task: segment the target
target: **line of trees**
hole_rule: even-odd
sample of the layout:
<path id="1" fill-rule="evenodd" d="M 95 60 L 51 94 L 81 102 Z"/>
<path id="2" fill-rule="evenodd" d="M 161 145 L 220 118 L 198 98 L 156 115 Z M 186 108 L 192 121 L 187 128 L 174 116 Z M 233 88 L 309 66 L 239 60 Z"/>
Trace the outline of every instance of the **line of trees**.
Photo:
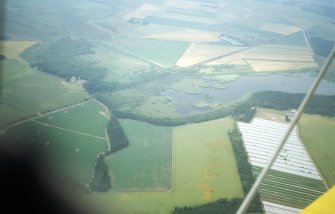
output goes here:
<path id="1" fill-rule="evenodd" d="M 235 213 L 242 202 L 242 198 L 233 198 L 229 200 L 227 199 L 218 199 L 217 201 L 202 205 L 193 207 L 186 207 L 188 206 L 182 207 L 175 207 L 173 211 L 172 210 L 172 214 L 202 214 L 206 213 L 215 214 L 231 214 Z"/>
<path id="2" fill-rule="evenodd" d="M 248 159 L 247 153 L 245 150 L 244 143 L 242 139 L 242 136 L 236 126 L 234 129 L 229 131 L 228 133 L 229 137 L 233 150 L 241 182 L 243 191 L 245 195 L 249 192 L 251 188 L 255 181 L 255 179 L 252 172 L 252 167 Z M 263 210 L 259 194 L 257 193 L 254 200 L 252 202 L 249 207 L 248 211 L 251 212 L 263 212 Z"/>

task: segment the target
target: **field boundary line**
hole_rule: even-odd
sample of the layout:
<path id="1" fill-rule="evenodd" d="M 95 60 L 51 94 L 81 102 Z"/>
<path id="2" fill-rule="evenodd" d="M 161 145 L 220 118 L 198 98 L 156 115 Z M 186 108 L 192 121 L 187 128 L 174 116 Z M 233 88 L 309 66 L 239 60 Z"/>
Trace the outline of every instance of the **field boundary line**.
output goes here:
<path id="1" fill-rule="evenodd" d="M 69 132 L 78 134 L 87 136 L 92 137 L 97 139 L 106 140 L 105 138 L 89 134 L 76 131 L 60 127 L 48 124 L 49 123 L 43 123 L 32 119 L 31 122 L 32 122 L 42 125 L 46 127 L 50 127 L 62 130 Z"/>

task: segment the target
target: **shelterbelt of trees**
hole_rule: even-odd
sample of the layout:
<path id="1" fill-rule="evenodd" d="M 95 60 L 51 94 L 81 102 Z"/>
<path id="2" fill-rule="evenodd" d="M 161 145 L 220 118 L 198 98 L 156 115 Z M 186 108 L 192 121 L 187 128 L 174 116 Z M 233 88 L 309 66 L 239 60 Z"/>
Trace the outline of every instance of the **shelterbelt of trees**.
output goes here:
<path id="1" fill-rule="evenodd" d="M 101 192 L 107 191 L 112 187 L 111 180 L 111 174 L 108 169 L 108 167 L 104 160 L 105 156 L 109 155 L 126 147 L 129 145 L 128 139 L 120 123 L 116 117 L 113 114 L 107 126 L 107 133 L 110 140 L 110 149 L 107 151 L 98 155 L 91 180 L 90 185 L 89 185 L 91 190 Z"/>

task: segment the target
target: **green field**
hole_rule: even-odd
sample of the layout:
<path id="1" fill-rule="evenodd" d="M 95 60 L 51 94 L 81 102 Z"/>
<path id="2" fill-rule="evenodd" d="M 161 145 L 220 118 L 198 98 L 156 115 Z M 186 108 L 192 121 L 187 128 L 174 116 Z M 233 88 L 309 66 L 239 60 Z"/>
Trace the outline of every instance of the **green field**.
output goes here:
<path id="1" fill-rule="evenodd" d="M 91 99 L 91 101 L 81 104 L 75 107 L 66 109 L 44 117 L 37 119 L 37 121 L 42 123 L 75 131 L 97 136 L 100 137 L 105 138 L 105 132 L 104 130 L 108 122 L 109 115 L 108 110 L 103 107 L 95 101 Z"/>
<path id="2" fill-rule="evenodd" d="M 120 120 L 122 126 L 131 144 L 126 148 L 116 153 L 111 155 L 106 158 L 106 163 L 110 166 L 110 170 L 113 178 L 112 182 L 113 190 L 118 191 L 167 191 L 171 189 L 172 163 L 172 128 L 168 127 L 160 127 L 145 123 L 132 120 Z"/>
<path id="3" fill-rule="evenodd" d="M 135 56 L 144 60 L 158 65 L 162 67 L 169 67 L 174 66 L 179 58 L 189 46 L 189 43 L 185 42 L 169 41 L 165 41 L 149 39 L 131 38 L 127 38 L 129 39 L 117 40 L 113 42 L 112 46 Z"/>
<path id="4" fill-rule="evenodd" d="M 114 14 L 117 10 L 112 3 L 108 8 L 105 4 L 95 2 L 90 0 L 76 1 L 61 0 L 56 3 L 54 2 L 47 2 L 40 0 L 33 0 L 28 2 L 23 1 L 19 2 L 17 1 L 8 3 L 13 10 L 6 10 L 6 17 L 9 19 L 5 21 L 9 23 L 6 27 L 6 33 L 12 40 L 48 40 L 62 37 L 66 37 L 72 33 L 92 39 L 101 39 L 106 38 L 108 34 L 103 32 L 89 24 L 88 25 L 89 20 L 94 20 L 97 16 L 104 17 Z M 67 21 L 63 20 L 66 16 Z M 35 23 L 32 27 L 31 23 Z M 22 15 L 19 18 L 18 14 Z"/>
<path id="5" fill-rule="evenodd" d="M 103 152 L 107 150 L 107 145 L 104 132 L 108 120 L 98 112 L 106 110 L 100 104 L 93 100 L 84 104 L 80 104 L 76 106 L 47 115 L 36 120 L 32 120 L 28 122 L 21 124 L 7 130 L 3 130 L 4 133 L 0 136 L 4 142 L 15 143 L 23 143 L 34 148 L 40 154 L 46 157 L 49 161 L 53 163 L 53 168 L 61 174 L 71 176 L 71 177 L 88 183 L 91 177 L 94 164 L 98 153 Z"/>
<path id="6" fill-rule="evenodd" d="M 220 198 L 225 198 L 242 197 L 243 194 L 234 156 L 227 133 L 234 125 L 233 120 L 229 118 L 225 118 L 203 123 L 186 125 L 173 128 L 173 160 L 173 188 L 171 192 L 119 192 L 115 190 L 105 193 L 92 193 L 89 197 L 99 205 L 106 208 L 109 212 L 116 213 L 170 213 L 174 208 L 174 206 L 189 206 L 202 204 L 214 201 Z M 127 150 L 130 151 L 132 144 Z M 139 122 L 131 122 L 135 124 Z M 126 148 L 123 152 L 127 152 Z"/>
<path id="7" fill-rule="evenodd" d="M 292 34 L 273 40 L 275 41 L 271 42 L 272 44 L 285 45 L 291 45 L 298 46 L 296 45 L 303 46 L 308 46 L 308 44 L 306 42 L 303 32 L 297 32 Z"/>
<path id="8" fill-rule="evenodd" d="M 287 173 L 274 170 L 270 170 L 270 171 L 266 179 L 262 183 L 260 187 L 260 191 L 262 199 L 266 201 L 280 204 L 292 207 L 300 208 L 304 208 L 322 195 L 326 190 L 326 189 L 322 181 L 310 178 Z M 254 166 L 253 171 L 257 176 L 260 172 L 262 168 Z"/>
<path id="9" fill-rule="evenodd" d="M 62 175 L 68 176 L 89 183 L 97 155 L 99 153 L 107 150 L 107 145 L 105 139 L 93 137 L 61 129 L 48 126 L 31 121 L 15 127 L 9 130 L 1 136 L 2 140 L 12 143 L 20 143 L 27 144 L 35 149 L 36 152 L 46 157 L 46 159 L 50 161 L 51 166 L 49 168 L 51 172 L 55 170 L 57 172 Z"/>
<path id="10" fill-rule="evenodd" d="M 299 122 L 299 133 L 302 140 L 318 169 L 329 187 L 334 186 L 335 182 L 335 155 L 334 157 L 335 146 L 334 142 L 335 136 L 335 118 L 330 118 L 313 115 L 304 114 Z"/>
<path id="11" fill-rule="evenodd" d="M 147 16 L 144 20 L 154 24 L 160 25 L 164 25 L 176 27 L 194 27 L 206 25 L 206 24 L 198 22 L 193 21 L 181 20 L 176 19 L 168 18 L 153 16 Z"/>

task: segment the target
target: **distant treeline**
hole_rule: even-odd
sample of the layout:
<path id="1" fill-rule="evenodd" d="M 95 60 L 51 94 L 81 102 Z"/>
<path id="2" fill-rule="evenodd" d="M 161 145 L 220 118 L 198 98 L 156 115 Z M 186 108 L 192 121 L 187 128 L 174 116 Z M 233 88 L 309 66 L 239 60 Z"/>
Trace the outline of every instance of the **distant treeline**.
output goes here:
<path id="1" fill-rule="evenodd" d="M 305 94 L 295 94 L 280 92 L 269 91 L 256 93 L 247 101 L 248 106 L 249 105 L 280 110 L 297 109 L 305 96 Z M 317 114 L 330 117 L 335 116 L 335 96 L 316 95 L 312 97 L 309 103 L 305 109 L 305 113 L 313 114 Z"/>
<path id="2" fill-rule="evenodd" d="M 228 107 L 224 107 L 207 113 L 199 114 L 176 118 L 158 118 L 139 114 L 115 108 L 107 99 L 101 96 L 96 96 L 97 99 L 108 106 L 118 118 L 124 118 L 142 121 L 161 126 L 175 126 L 193 123 L 197 123 L 216 119 L 232 115 L 237 120 L 248 122 L 252 119 L 257 107 L 269 108 L 279 110 L 297 109 L 306 94 L 292 94 L 283 92 L 269 91 L 264 92 L 258 92 L 250 96 L 247 100 Z M 309 104 L 305 109 L 305 113 L 316 114 L 327 116 L 335 116 L 335 96 L 315 95 L 311 100 Z"/>

